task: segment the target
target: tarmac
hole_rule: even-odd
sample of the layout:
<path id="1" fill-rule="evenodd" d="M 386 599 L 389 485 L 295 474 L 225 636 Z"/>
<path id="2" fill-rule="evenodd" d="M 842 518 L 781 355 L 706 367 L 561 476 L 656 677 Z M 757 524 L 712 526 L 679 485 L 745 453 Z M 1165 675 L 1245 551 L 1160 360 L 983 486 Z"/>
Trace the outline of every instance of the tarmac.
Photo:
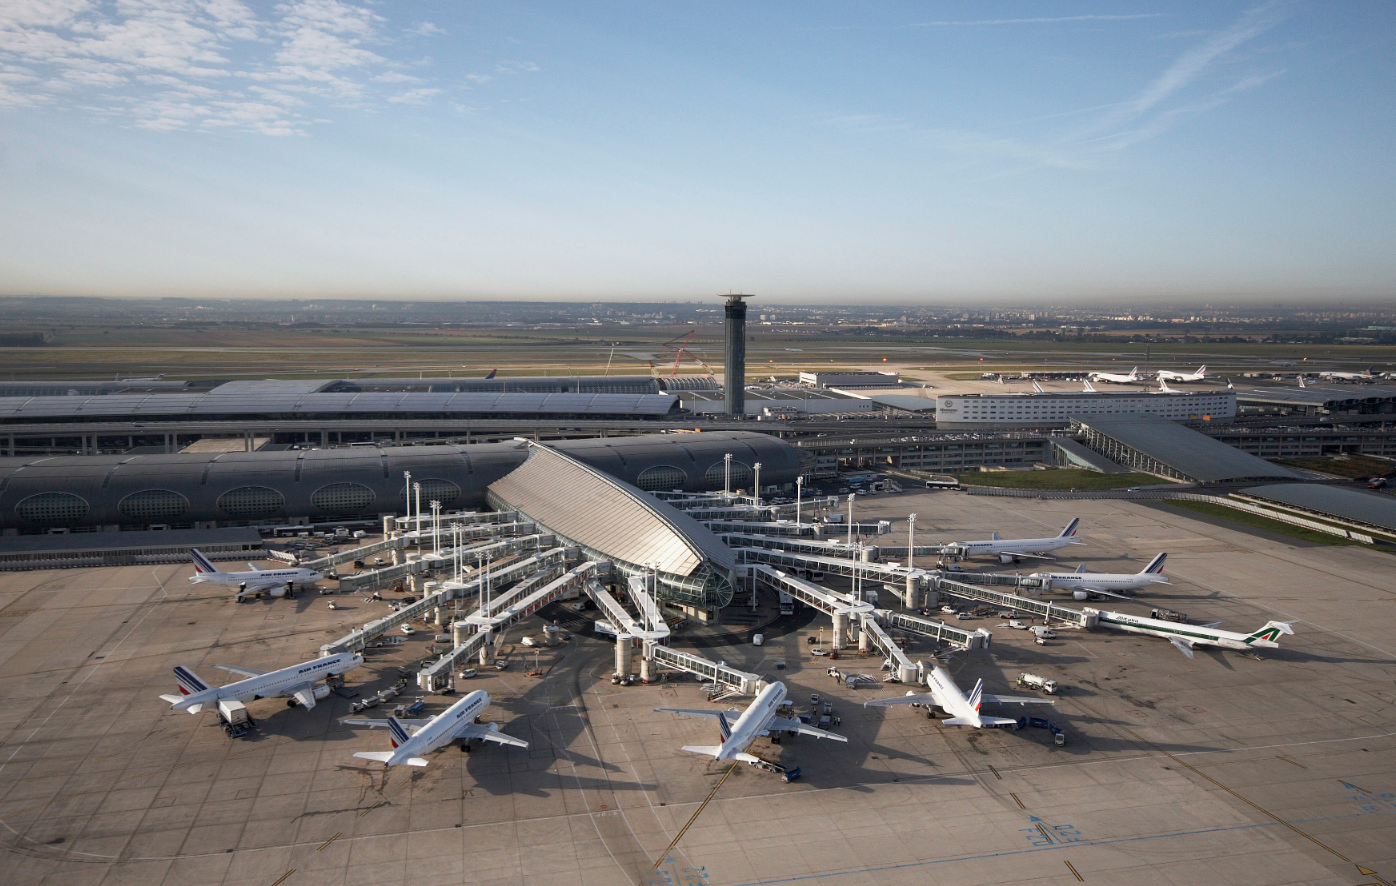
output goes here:
<path id="1" fill-rule="evenodd" d="M 988 692 L 1023 694 L 1012 682 L 1024 670 L 1060 682 L 1056 706 L 1004 706 L 990 713 L 1048 715 L 1068 736 L 1058 748 L 1047 731 L 951 728 L 911 707 L 864 709 L 862 701 L 907 691 L 898 684 L 851 690 L 829 677 L 805 640 L 828 622 L 809 610 L 771 622 L 768 611 L 700 636 L 703 654 L 785 683 L 799 713 L 809 713 L 811 692 L 833 701 L 847 744 L 803 738 L 755 742 L 751 752 L 804 773 L 792 783 L 754 767 L 717 765 L 678 748 L 716 742 L 712 721 L 653 713 L 657 706 L 710 707 L 694 678 L 678 675 L 656 685 L 612 686 L 613 646 L 589 634 L 583 616 L 551 610 L 574 635 L 557 649 L 514 650 L 508 671 L 487 670 L 458 688 L 489 690 L 495 701 L 485 716 L 532 746 L 438 750 L 427 768 L 387 770 L 351 755 L 389 747 L 386 732 L 341 726 L 351 702 L 333 695 L 308 712 L 272 698 L 248 704 L 259 725 L 252 739 L 228 739 L 211 713 L 174 712 L 157 696 L 176 691 L 171 668 L 181 663 L 212 683 L 237 680 L 215 664 L 272 669 L 315 657 L 321 644 L 386 611 L 386 604 L 342 595 L 334 612 L 316 595 L 233 604 L 226 589 L 188 583 L 189 566 L 119 567 L 0 574 L 0 835 L 11 884 L 683 884 L 1125 883 L 1355 884 L 1396 882 L 1396 597 L 1392 555 L 1359 547 L 1327 547 L 1205 521 L 1166 506 L 1114 500 L 1044 501 L 930 492 L 858 499 L 858 519 L 897 519 L 888 543 L 905 544 L 905 514 L 917 511 L 917 541 L 1048 534 L 1080 515 L 1082 544 L 1058 560 L 1098 571 L 1134 571 L 1163 549 L 1171 582 L 1133 603 L 1089 605 L 1141 613 L 1160 605 L 1233 630 L 1251 630 L 1271 618 L 1295 621 L 1295 635 L 1259 655 L 1201 650 L 1189 661 L 1163 640 L 1104 631 L 1063 631 L 1044 647 L 992 618 L 957 622 L 994 632 L 990 650 L 952 655 L 944 665 L 966 690 L 981 676 Z M 429 633 L 372 655 L 347 683 L 364 696 L 397 680 L 397 667 L 423 659 Z M 850 653 L 839 667 L 880 677 L 880 660 Z M 973 563 L 973 569 L 1033 572 L 1032 563 Z M 909 645 L 912 659 L 930 659 L 929 640 Z M 764 624 L 765 646 L 746 642 L 753 624 Z M 429 695 L 431 711 L 453 699 Z"/>

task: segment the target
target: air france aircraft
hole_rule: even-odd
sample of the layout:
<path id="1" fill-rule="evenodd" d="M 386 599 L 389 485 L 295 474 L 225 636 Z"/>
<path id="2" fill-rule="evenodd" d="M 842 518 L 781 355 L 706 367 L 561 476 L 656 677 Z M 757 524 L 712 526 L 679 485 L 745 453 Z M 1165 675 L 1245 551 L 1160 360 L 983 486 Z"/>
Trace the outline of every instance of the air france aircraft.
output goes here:
<path id="1" fill-rule="evenodd" d="M 1109 382 L 1121 384 L 1129 384 L 1139 381 L 1138 368 L 1136 365 L 1128 375 L 1098 371 L 1089 373 L 1089 380 L 1096 382 Z"/>
<path id="2" fill-rule="evenodd" d="M 265 591 L 274 597 L 293 596 L 294 585 L 309 585 L 322 580 L 323 576 L 319 573 L 309 569 L 297 567 L 284 569 L 264 570 L 249 562 L 250 572 L 222 572 L 204 555 L 196 549 L 189 549 L 196 569 L 196 574 L 190 577 L 190 581 L 196 583 L 209 582 L 221 585 L 236 585 L 239 589 L 234 599 L 240 603 L 247 596 L 258 596 Z"/>
<path id="3" fill-rule="evenodd" d="M 1137 589 L 1156 583 L 1169 583 L 1161 573 L 1167 554 L 1159 553 L 1141 572 L 1132 574 L 1088 573 L 1084 564 L 1080 565 L 1075 572 L 1063 573 L 1034 573 L 1027 577 L 1044 580 L 1044 589 L 1057 589 L 1072 590 L 1074 599 L 1085 600 L 1092 594 L 1123 599 L 1131 599 L 1124 595 L 1112 592 Z"/>
<path id="4" fill-rule="evenodd" d="M 990 540 L 961 542 L 954 542 L 946 546 L 947 552 L 954 553 L 964 557 L 997 555 L 1003 563 L 1012 562 L 1016 557 L 1041 555 L 1067 546 L 1083 543 L 1074 537 L 1079 525 L 1079 518 L 1074 518 L 1058 536 L 1053 537 L 1029 539 L 1001 539 L 996 531 Z"/>
<path id="5" fill-rule="evenodd" d="M 340 653 L 269 672 L 227 665 L 215 665 L 221 669 L 244 676 L 243 680 L 220 687 L 210 687 L 189 669 L 179 666 L 173 668 L 181 695 L 160 695 L 162 699 L 171 703 L 173 710 L 185 710 L 196 715 L 207 705 L 215 705 L 219 700 L 232 699 L 245 703 L 254 699 L 284 697 L 289 699 L 288 706 L 298 703 L 306 709 L 314 708 L 317 700 L 327 698 L 330 688 L 316 683 L 332 675 L 341 675 L 363 664 L 363 656 L 351 653 Z"/>
<path id="6" fill-rule="evenodd" d="M 461 741 L 461 751 L 468 752 L 470 739 L 477 739 L 520 748 L 529 748 L 529 743 L 500 732 L 498 724 L 480 725 L 475 720 L 491 703 L 491 696 L 485 690 L 475 690 L 436 716 L 425 720 L 401 719 L 391 715 L 386 720 L 370 719 L 342 719 L 343 724 L 389 729 L 393 752 L 355 752 L 355 757 L 383 763 L 387 767 L 406 765 L 421 767 L 429 765 L 424 755 L 455 741 Z"/>
<path id="7" fill-rule="evenodd" d="M 786 698 L 786 690 L 781 682 L 768 685 L 732 723 L 728 715 L 739 713 L 735 710 L 715 711 L 708 709 L 659 708 L 656 712 L 717 719 L 721 743 L 715 746 L 683 746 L 682 751 L 712 756 L 719 760 L 737 760 L 749 763 L 761 762 L 758 758 L 744 751 L 758 737 L 769 735 L 773 732 L 786 732 L 846 742 L 846 737 L 809 726 L 797 720 L 777 716 L 777 710 Z"/>
<path id="8" fill-rule="evenodd" d="M 1318 373 L 1321 379 L 1348 381 L 1368 380 L 1377 376 L 1374 366 L 1369 366 L 1365 372 L 1325 371 Z"/>
<path id="9" fill-rule="evenodd" d="M 1098 625 L 1125 631 L 1165 638 L 1189 659 L 1193 658 L 1193 647 L 1208 646 L 1237 650 L 1249 650 L 1255 648 L 1278 648 L 1278 636 L 1293 635 L 1290 622 L 1269 621 L 1260 629 L 1250 634 L 1244 634 L 1216 629 L 1220 622 L 1202 626 L 1188 625 L 1108 611 L 1098 611 Z"/>
<path id="10" fill-rule="evenodd" d="M 938 667 L 933 667 L 926 673 L 926 683 L 929 693 L 908 692 L 905 696 L 865 702 L 865 707 L 878 707 L 909 704 L 930 705 L 940 706 L 950 717 L 944 721 L 945 725 L 965 725 L 979 728 L 1014 725 L 1017 719 L 982 715 L 979 707 L 984 703 L 1054 704 L 1054 701 L 1033 696 L 1007 696 L 987 695 L 983 693 L 983 679 L 978 680 L 969 696 L 965 695 L 947 672 Z"/>
<path id="11" fill-rule="evenodd" d="M 1195 382 L 1204 381 L 1207 369 L 1206 365 L 1202 365 L 1196 372 L 1190 373 L 1175 372 L 1170 370 L 1162 369 L 1157 372 L 1157 377 L 1160 381 L 1189 382 Z"/>

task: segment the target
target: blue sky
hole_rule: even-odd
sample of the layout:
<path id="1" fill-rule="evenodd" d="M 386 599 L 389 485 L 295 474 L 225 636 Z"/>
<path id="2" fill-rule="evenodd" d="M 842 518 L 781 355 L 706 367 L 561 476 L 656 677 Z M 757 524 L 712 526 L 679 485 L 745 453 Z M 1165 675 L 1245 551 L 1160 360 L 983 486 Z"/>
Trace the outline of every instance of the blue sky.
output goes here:
<path id="1" fill-rule="evenodd" d="M 1141 3 L 577 4 L 191 0 L 10 0 L 0 4 L 0 292 L 48 294 L 683 299 L 740 289 L 778 301 L 1028 302 L 1128 298 L 1344 302 L 1396 295 L 1393 68 L 1396 7 L 1387 2 Z"/>

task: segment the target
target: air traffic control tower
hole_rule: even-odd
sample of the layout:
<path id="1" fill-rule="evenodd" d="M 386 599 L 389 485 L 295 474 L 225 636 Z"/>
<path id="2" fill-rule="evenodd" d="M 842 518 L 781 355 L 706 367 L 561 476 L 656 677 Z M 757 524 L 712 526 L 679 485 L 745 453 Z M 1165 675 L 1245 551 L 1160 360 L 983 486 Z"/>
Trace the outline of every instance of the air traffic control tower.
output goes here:
<path id="1" fill-rule="evenodd" d="M 724 414 L 740 416 L 745 414 L 745 329 L 747 305 L 743 300 L 754 296 L 738 294 L 728 296 L 725 305 L 725 351 Z"/>

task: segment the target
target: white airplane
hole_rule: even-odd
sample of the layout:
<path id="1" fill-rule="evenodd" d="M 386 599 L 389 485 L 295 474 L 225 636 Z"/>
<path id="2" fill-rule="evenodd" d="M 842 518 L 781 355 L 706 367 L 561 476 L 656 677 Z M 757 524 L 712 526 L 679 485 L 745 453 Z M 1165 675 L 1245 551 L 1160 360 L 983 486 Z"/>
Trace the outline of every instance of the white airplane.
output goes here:
<path id="1" fill-rule="evenodd" d="M 1367 370 L 1362 372 L 1324 371 L 1317 374 L 1321 379 L 1349 381 L 1369 380 L 1377 376 L 1374 366 L 1369 366 Z"/>
<path id="2" fill-rule="evenodd" d="M 308 710 L 314 708 L 317 701 L 327 698 L 330 686 L 316 683 L 332 675 L 341 675 L 363 664 L 362 654 L 340 653 L 269 672 L 227 665 L 215 666 L 247 678 L 221 687 L 210 687 L 189 669 L 177 665 L 174 669 L 180 695 L 168 694 L 159 696 L 171 704 L 173 710 L 184 710 L 197 715 L 205 705 L 215 705 L 219 700 L 232 699 L 245 703 L 254 699 L 284 697 L 289 699 L 288 706 L 299 704 Z"/>
<path id="3" fill-rule="evenodd" d="M 1058 536 L 1032 539 L 1001 539 L 998 532 L 994 532 L 991 539 L 980 541 L 954 542 L 946 546 L 946 552 L 964 557 L 997 555 L 1002 563 L 1009 563 L 1019 557 L 1040 555 L 1082 542 L 1075 537 L 1080 520 L 1074 517 Z"/>
<path id="4" fill-rule="evenodd" d="M 744 751 L 758 737 L 767 736 L 774 732 L 786 732 L 846 742 L 846 737 L 809 726 L 798 720 L 777 716 L 777 710 L 785 700 L 786 690 L 783 683 L 775 682 L 766 687 L 743 712 L 728 710 L 660 708 L 656 712 L 717 719 L 721 742 L 718 746 L 683 746 L 682 751 L 713 756 L 718 760 L 737 760 L 749 763 L 761 762 L 758 758 Z M 739 714 L 734 722 L 728 721 L 731 714 Z"/>
<path id="5" fill-rule="evenodd" d="M 1278 648 L 1278 636 L 1293 635 L 1290 622 L 1269 621 L 1260 629 L 1250 634 L 1244 634 L 1216 629 L 1220 622 L 1202 626 L 1188 625 L 1108 611 L 1098 611 L 1098 625 L 1129 632 L 1163 637 L 1190 659 L 1194 657 L 1192 649 L 1198 646 L 1208 646 L 1238 650 L 1247 650 L 1255 648 Z"/>
<path id="6" fill-rule="evenodd" d="M 944 721 L 944 725 L 965 725 L 977 728 L 1013 725 L 1018 721 L 1014 718 L 987 716 L 980 713 L 980 705 L 984 703 L 1055 704 L 1053 700 L 1032 696 L 1007 696 L 987 695 L 983 693 L 983 679 L 978 680 L 969 696 L 965 695 L 947 672 L 934 666 L 926 673 L 926 686 L 930 691 L 926 693 L 909 692 L 904 696 L 865 702 L 865 707 L 876 707 L 911 704 L 940 706 L 950 717 Z"/>
<path id="7" fill-rule="evenodd" d="M 424 755 L 455 741 L 462 741 L 461 750 L 468 753 L 471 738 L 514 747 L 529 748 L 529 743 L 500 732 L 498 724 L 480 725 L 475 720 L 491 703 L 491 696 L 485 690 L 477 690 L 468 694 L 441 713 L 427 720 L 400 719 L 392 715 L 386 719 L 342 719 L 342 724 L 388 729 L 394 750 L 389 752 L 356 752 L 353 756 L 382 763 L 387 767 L 404 764 L 419 767 L 429 765 Z"/>
<path id="8" fill-rule="evenodd" d="M 1089 380 L 1095 382 L 1109 382 L 1121 384 L 1130 384 L 1139 381 L 1138 368 L 1136 365 L 1128 375 L 1098 371 L 1095 371 L 1088 374 Z"/>
<path id="9" fill-rule="evenodd" d="M 323 579 L 321 574 L 309 569 L 297 567 L 285 569 L 263 570 L 249 562 L 250 572 L 222 572 L 204 555 L 196 549 L 189 549 L 197 573 L 188 580 L 194 583 L 210 582 L 221 585 L 237 585 L 239 590 L 234 599 L 239 602 L 249 595 L 256 597 L 266 590 L 272 597 L 292 597 L 294 585 L 310 585 Z"/>
<path id="10" fill-rule="evenodd" d="M 1132 598 L 1114 592 L 1141 588 L 1156 583 L 1169 583 L 1161 573 L 1167 554 L 1159 553 L 1141 572 L 1132 574 L 1088 573 L 1084 564 L 1078 566 L 1077 571 L 1066 573 L 1034 573 L 1027 577 L 1044 580 L 1044 589 L 1072 589 L 1074 599 L 1087 600 L 1092 594 L 1128 600 Z"/>
<path id="11" fill-rule="evenodd" d="M 1157 376 L 1160 381 L 1170 380 L 1177 382 L 1197 382 L 1205 380 L 1207 366 L 1202 364 L 1196 372 L 1190 373 L 1173 372 L 1173 371 L 1162 369 L 1157 372 Z"/>

